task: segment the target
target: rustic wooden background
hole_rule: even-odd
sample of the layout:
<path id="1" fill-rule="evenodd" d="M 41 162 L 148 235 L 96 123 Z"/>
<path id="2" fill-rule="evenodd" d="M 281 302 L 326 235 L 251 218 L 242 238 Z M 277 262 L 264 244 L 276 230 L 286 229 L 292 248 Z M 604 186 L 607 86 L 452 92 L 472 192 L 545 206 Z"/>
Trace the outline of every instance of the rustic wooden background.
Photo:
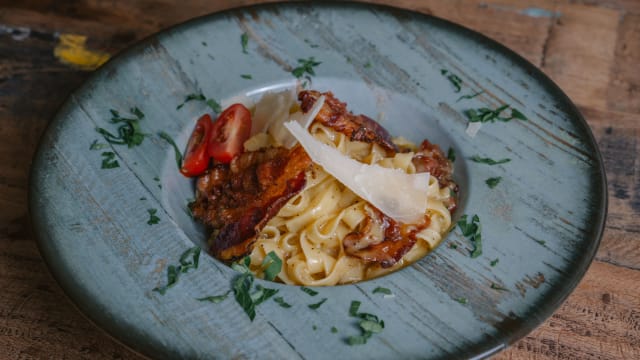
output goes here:
<path id="1" fill-rule="evenodd" d="M 511 48 L 539 67 L 563 88 L 579 107 L 593 130 L 603 155 L 609 183 L 609 213 L 606 230 L 595 260 L 580 285 L 555 314 L 536 330 L 498 355 L 498 359 L 640 359 L 640 0 L 405 0 L 399 1 L 375 0 L 448 19 L 483 33 Z M 30 162 L 40 135 L 61 102 L 90 75 L 90 69 L 132 43 L 157 31 L 196 16 L 240 5 L 266 1 L 246 0 L 140 0 L 136 1 L 94 0 L 0 0 L 0 358 L 15 359 L 40 358 L 115 358 L 138 359 L 138 355 L 113 340 L 85 319 L 66 297 L 50 275 L 41 258 L 30 230 L 27 201 Z M 62 34 L 86 35 L 86 44 L 76 43 L 71 53 L 60 52 Z"/>

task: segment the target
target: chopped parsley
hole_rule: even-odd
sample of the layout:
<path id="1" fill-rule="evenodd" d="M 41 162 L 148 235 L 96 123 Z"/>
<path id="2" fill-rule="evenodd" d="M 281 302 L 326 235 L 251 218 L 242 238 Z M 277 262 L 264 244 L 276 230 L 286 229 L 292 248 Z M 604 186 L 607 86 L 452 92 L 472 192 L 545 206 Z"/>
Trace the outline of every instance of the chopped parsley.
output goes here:
<path id="1" fill-rule="evenodd" d="M 491 289 L 493 289 L 501 291 L 507 291 L 509 290 L 495 283 L 491 283 Z"/>
<path id="2" fill-rule="evenodd" d="M 284 300 L 283 297 L 275 297 L 274 300 L 278 305 L 284 308 L 289 308 L 293 306 L 291 305 Z"/>
<path id="3" fill-rule="evenodd" d="M 232 268 L 240 272 L 241 273 L 232 280 L 232 289 L 236 300 L 251 320 L 252 322 L 256 315 L 255 310 L 256 306 L 274 296 L 279 290 L 275 289 L 265 288 L 260 285 L 255 285 L 255 291 L 252 291 L 254 277 L 249 268 L 251 261 L 250 257 L 246 256 L 243 260 L 232 264 Z M 274 254 L 277 259 L 281 267 L 281 260 Z M 274 266 L 273 261 L 268 267 Z M 280 271 L 279 267 L 276 275 Z"/>
<path id="4" fill-rule="evenodd" d="M 499 260 L 497 257 L 496 259 L 495 259 L 490 262 L 490 266 L 493 267 L 494 267 L 498 264 Z"/>
<path id="5" fill-rule="evenodd" d="M 318 292 L 310 288 L 302 286 L 302 287 L 299 289 L 306 293 L 310 295 L 311 296 L 315 296 L 319 293 Z"/>
<path id="6" fill-rule="evenodd" d="M 241 78 L 246 79 L 252 79 L 252 75 L 250 74 L 241 74 L 241 76 L 240 74 Z"/>
<path id="7" fill-rule="evenodd" d="M 467 304 L 468 302 L 468 300 L 467 299 L 463 297 L 459 297 L 454 300 L 461 304 Z"/>
<path id="8" fill-rule="evenodd" d="M 167 285 L 161 287 L 157 287 L 152 290 L 158 292 L 162 295 L 164 295 L 168 289 L 172 287 L 176 284 L 178 280 L 180 275 L 188 272 L 189 270 L 198 268 L 199 258 L 200 253 L 201 249 L 197 245 L 185 251 L 180 257 L 179 261 L 180 265 L 169 265 L 167 269 Z"/>
<path id="9" fill-rule="evenodd" d="M 176 110 L 178 110 L 182 108 L 187 102 L 194 101 L 206 101 L 206 97 L 201 93 L 197 94 L 194 93 L 190 94 L 189 94 L 186 96 L 184 101 L 176 107 Z"/>
<path id="10" fill-rule="evenodd" d="M 208 99 L 207 98 L 206 103 L 215 113 L 221 113 L 222 111 L 221 105 L 215 100 L 213 99 Z"/>
<path id="11" fill-rule="evenodd" d="M 466 99 L 471 99 L 476 97 L 484 93 L 484 90 L 482 90 L 475 93 L 461 96 L 455 101 L 458 102 L 461 100 Z"/>
<path id="12" fill-rule="evenodd" d="M 170 135 L 163 131 L 160 131 L 158 134 L 160 138 L 164 140 L 169 143 L 173 147 L 175 156 L 175 158 L 178 169 L 180 169 L 182 165 L 182 155 L 178 147 Z"/>
<path id="13" fill-rule="evenodd" d="M 157 215 L 156 217 L 157 209 L 147 209 L 147 211 L 149 214 L 149 219 L 147 222 L 148 225 L 152 225 L 157 224 L 159 223 L 160 219 Z"/>
<path id="14" fill-rule="evenodd" d="M 471 243 L 473 247 L 470 251 L 470 258 L 476 258 L 482 254 L 481 224 L 478 215 L 474 215 L 471 220 L 471 222 L 467 222 L 468 215 L 464 214 L 457 223 L 463 235 L 468 238 Z"/>
<path id="15" fill-rule="evenodd" d="M 453 243 L 450 243 L 449 246 L 449 248 L 453 249 L 457 249 L 457 244 Z"/>
<path id="16" fill-rule="evenodd" d="M 461 91 L 461 85 L 463 82 L 461 78 L 445 69 L 441 69 L 441 74 L 446 77 L 449 81 L 454 87 L 455 88 L 455 92 L 457 93 Z"/>
<path id="17" fill-rule="evenodd" d="M 547 242 L 543 240 L 539 240 L 535 239 L 536 242 L 541 245 L 545 245 L 546 243 Z"/>
<path id="18" fill-rule="evenodd" d="M 507 104 L 505 104 L 493 110 L 485 107 L 480 108 L 476 109 L 469 109 L 464 112 L 470 122 L 480 122 L 482 123 L 500 121 L 507 122 L 514 119 L 525 121 L 527 120 L 526 116 L 516 109 L 512 108 Z M 511 113 L 509 117 L 500 116 L 502 113 L 509 108 L 511 108 Z"/>
<path id="19" fill-rule="evenodd" d="M 492 189 L 494 188 L 501 182 L 502 178 L 503 177 L 491 177 L 493 178 L 488 178 L 485 182 L 488 186 L 488 187 Z"/>
<path id="20" fill-rule="evenodd" d="M 455 162 L 456 156 L 455 151 L 454 149 L 450 147 L 448 150 L 447 155 L 448 160 L 452 161 L 450 162 Z"/>
<path id="21" fill-rule="evenodd" d="M 305 44 L 306 43 L 312 48 L 318 48 L 319 46 L 320 45 L 314 44 L 308 39 L 306 37 L 304 40 Z"/>
<path id="22" fill-rule="evenodd" d="M 470 158 L 473 162 L 485 164 L 490 165 L 496 165 L 510 162 L 512 160 L 509 158 L 505 158 L 498 160 L 494 160 L 490 158 L 485 157 L 481 157 L 477 155 L 475 155 Z"/>
<path id="23" fill-rule="evenodd" d="M 315 325 L 316 324 L 312 325 L 312 330 L 315 331 L 317 330 L 317 326 Z"/>
<path id="24" fill-rule="evenodd" d="M 298 59 L 299 66 L 293 69 L 291 73 L 297 78 L 304 77 L 305 73 L 311 76 L 315 76 L 314 66 L 315 67 L 321 64 L 321 62 L 315 60 L 313 56 L 307 59 Z"/>
<path id="25" fill-rule="evenodd" d="M 379 333 L 384 329 L 384 321 L 380 319 L 375 315 L 367 313 L 359 313 L 358 311 L 361 303 L 358 301 L 352 301 L 349 310 L 349 316 L 360 318 L 360 320 L 358 324 L 361 330 L 361 334 L 356 336 L 349 336 L 346 340 L 349 345 L 357 345 L 366 344 L 367 340 L 374 334 Z"/>
<path id="26" fill-rule="evenodd" d="M 274 251 L 270 251 L 265 257 L 262 263 L 262 267 L 264 270 L 264 279 L 268 281 L 273 281 L 280 272 L 282 267 L 282 261 L 277 255 Z"/>
<path id="27" fill-rule="evenodd" d="M 338 331 L 338 329 L 334 326 L 332 326 L 331 329 L 331 333 L 337 333 Z"/>
<path id="28" fill-rule="evenodd" d="M 241 34 L 241 41 L 242 51 L 244 54 L 248 54 L 248 52 L 247 50 L 249 38 L 247 33 L 246 32 Z"/>
<path id="29" fill-rule="evenodd" d="M 372 67 L 372 63 L 369 61 L 368 61 L 364 64 L 364 68 L 370 68 Z"/>
<path id="30" fill-rule="evenodd" d="M 315 310 L 319 308 L 323 303 L 327 301 L 327 298 L 323 298 L 322 300 L 317 303 L 311 304 L 308 305 L 309 308 Z"/>
<path id="31" fill-rule="evenodd" d="M 110 112 L 112 116 L 111 123 L 120 125 L 117 130 L 117 136 L 105 129 L 100 127 L 96 127 L 96 131 L 103 136 L 108 143 L 118 145 L 127 145 L 129 148 L 140 145 L 144 140 L 145 134 L 141 132 L 139 121 L 144 118 L 144 114 L 136 107 L 129 110 L 136 118 L 127 117 L 127 118 L 121 116 L 118 111 L 111 109 Z"/>
<path id="32" fill-rule="evenodd" d="M 390 289 L 382 287 L 376 287 L 372 292 L 373 294 L 380 293 L 387 295 L 392 295 L 392 293 Z"/>
<path id="33" fill-rule="evenodd" d="M 115 158 L 116 156 L 114 152 L 107 151 L 109 152 L 102 152 L 101 155 L 103 158 L 101 165 L 102 170 L 103 169 L 110 169 L 119 167 L 119 163 L 118 162 Z"/>
<path id="34" fill-rule="evenodd" d="M 186 96 L 184 101 L 176 107 L 176 111 L 180 109 L 188 102 L 193 101 L 202 101 L 206 103 L 215 113 L 220 113 L 222 110 L 220 104 L 216 100 L 211 98 L 206 98 L 201 92 L 197 94 L 193 93 Z"/>
<path id="35" fill-rule="evenodd" d="M 225 300 L 231 292 L 231 290 L 230 290 L 225 293 L 221 295 L 212 296 L 208 296 L 200 298 L 198 298 L 195 300 L 202 301 L 207 301 L 213 303 L 219 303 Z"/>

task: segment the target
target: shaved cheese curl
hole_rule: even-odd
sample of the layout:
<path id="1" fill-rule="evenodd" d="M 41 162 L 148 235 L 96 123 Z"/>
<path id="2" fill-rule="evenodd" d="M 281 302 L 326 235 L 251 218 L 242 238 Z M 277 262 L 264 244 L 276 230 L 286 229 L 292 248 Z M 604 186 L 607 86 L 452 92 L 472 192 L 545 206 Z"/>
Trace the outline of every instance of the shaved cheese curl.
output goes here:
<path id="1" fill-rule="evenodd" d="M 339 151 L 317 140 L 296 122 L 291 121 L 284 124 L 285 126 L 304 148 L 312 160 L 344 185 L 385 214 L 397 221 L 404 223 L 415 223 L 424 218 L 427 209 L 428 195 L 428 187 L 430 175 L 426 173 L 408 174 L 400 169 L 385 168 L 375 164 L 371 165 L 365 164 L 344 155 Z"/>

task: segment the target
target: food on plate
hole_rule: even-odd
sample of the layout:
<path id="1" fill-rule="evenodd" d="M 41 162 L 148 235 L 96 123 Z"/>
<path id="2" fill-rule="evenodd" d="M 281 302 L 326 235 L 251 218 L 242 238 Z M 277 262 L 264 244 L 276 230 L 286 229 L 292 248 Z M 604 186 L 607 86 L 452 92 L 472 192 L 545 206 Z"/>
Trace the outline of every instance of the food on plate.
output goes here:
<path id="1" fill-rule="evenodd" d="M 451 226 L 451 214 L 455 211 L 458 188 L 452 177 L 453 166 L 438 146 L 426 140 L 416 145 L 402 138 L 394 138 L 376 121 L 364 115 L 355 115 L 330 92 L 304 90 L 265 94 L 251 109 L 241 104 L 235 104 L 224 110 L 214 123 L 207 114 L 200 118 L 189 141 L 181 171 L 185 176 L 196 177 L 196 196 L 190 207 L 193 217 L 206 225 L 210 231 L 210 251 L 220 260 L 230 262 L 249 256 L 251 261 L 249 267 L 257 276 L 261 276 L 263 260 L 272 251 L 283 261 L 282 269 L 275 280 L 290 284 L 314 286 L 351 283 L 383 275 L 418 260 L 438 245 Z"/>

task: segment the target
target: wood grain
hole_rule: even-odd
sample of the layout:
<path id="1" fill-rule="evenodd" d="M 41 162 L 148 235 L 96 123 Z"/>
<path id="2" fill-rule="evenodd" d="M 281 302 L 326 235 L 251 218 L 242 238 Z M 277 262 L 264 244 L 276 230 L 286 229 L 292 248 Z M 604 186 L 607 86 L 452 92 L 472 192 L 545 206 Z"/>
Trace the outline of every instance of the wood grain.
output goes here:
<path id="1" fill-rule="evenodd" d="M 438 1 L 400 0 L 394 4 L 454 21 L 483 33 L 503 43 L 540 67 L 573 98 L 592 128 L 603 155 L 609 183 L 609 218 L 597 258 L 576 290 L 553 316 L 535 331 L 495 357 L 502 359 L 627 359 L 640 358 L 640 207 L 640 80 L 640 2 L 630 0 L 590 0 L 484 1 L 474 0 Z M 57 33 L 87 34 L 90 47 L 114 54 L 136 41 L 170 25 L 210 12 L 259 1 L 192 1 L 146 0 L 123 2 L 89 0 L 73 1 L 31 0 L 22 2 L 0 1 L 0 176 L 0 310 L 0 347 L 4 358 L 141 358 L 136 354 L 114 341 L 86 320 L 67 299 L 50 275 L 39 254 L 30 230 L 26 197 L 30 161 L 42 131 L 66 95 L 85 80 L 89 74 L 58 62 L 53 55 Z"/>

